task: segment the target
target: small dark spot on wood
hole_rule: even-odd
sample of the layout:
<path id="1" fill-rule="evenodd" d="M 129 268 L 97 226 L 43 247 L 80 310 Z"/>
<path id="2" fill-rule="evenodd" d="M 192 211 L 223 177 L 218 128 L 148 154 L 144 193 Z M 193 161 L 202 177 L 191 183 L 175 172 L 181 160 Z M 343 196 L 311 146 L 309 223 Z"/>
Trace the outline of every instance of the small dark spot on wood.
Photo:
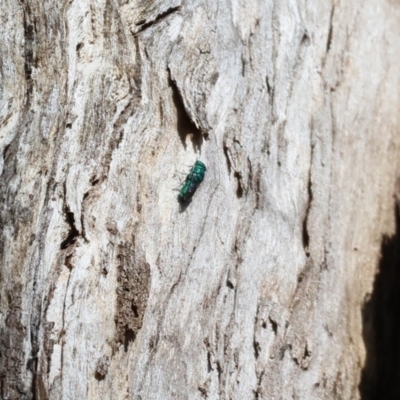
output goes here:
<path id="1" fill-rule="evenodd" d="M 207 353 L 207 370 L 209 374 L 212 370 L 213 372 L 211 357 L 211 353 L 209 350 Z"/>
<path id="2" fill-rule="evenodd" d="M 310 38 L 307 32 L 304 32 L 304 33 L 301 40 L 301 45 L 303 45 L 308 46 L 310 43 Z"/>
<path id="3" fill-rule="evenodd" d="M 228 171 L 229 175 L 231 171 L 231 164 L 228 153 L 228 147 L 224 143 L 223 149 L 226 160 Z"/>
<path id="4" fill-rule="evenodd" d="M 76 52 L 79 53 L 79 52 L 82 48 L 84 45 L 84 43 L 80 42 L 82 43 L 78 43 L 76 46 Z"/>
<path id="5" fill-rule="evenodd" d="M 256 359 L 258 359 L 261 349 L 259 342 L 258 342 L 254 340 L 253 342 L 254 354 Z"/>
<path id="6" fill-rule="evenodd" d="M 152 350 L 156 347 L 157 343 L 157 336 L 152 336 L 149 340 L 148 346 L 150 350 Z"/>
<path id="7" fill-rule="evenodd" d="M 72 127 L 72 123 L 67 123 L 66 126 L 67 129 L 71 129 Z"/>
<path id="8" fill-rule="evenodd" d="M 109 366 L 110 361 L 108 356 L 102 356 L 98 361 L 96 366 L 95 377 L 98 380 L 103 380 L 106 376 L 108 372 Z"/>
<path id="9" fill-rule="evenodd" d="M 134 331 L 130 329 L 126 329 L 124 336 L 124 351 L 127 352 L 129 345 L 132 342 L 134 342 L 136 335 Z"/>
<path id="10" fill-rule="evenodd" d="M 8 149 L 9 151 L 10 145 L 11 144 L 7 145 L 4 147 L 3 154 L 3 159 L 6 160 Z"/>
<path id="11" fill-rule="evenodd" d="M 307 343 L 304 350 L 303 359 L 307 358 L 311 356 L 311 353 L 308 348 Z"/>
<path id="12" fill-rule="evenodd" d="M 286 343 L 280 348 L 279 352 L 280 354 L 280 360 L 283 360 L 286 350 L 291 350 L 292 348 L 292 346 L 290 344 Z"/>
<path id="13" fill-rule="evenodd" d="M 275 335 L 277 334 L 278 326 L 277 322 L 275 321 L 270 317 L 269 316 L 269 320 L 271 324 L 272 328 L 273 331 Z"/>
<path id="14" fill-rule="evenodd" d="M 90 181 L 91 185 L 93 186 L 97 185 L 100 181 L 100 179 L 96 177 L 92 177 Z"/>
<path id="15" fill-rule="evenodd" d="M 272 91 L 272 89 L 270 85 L 268 76 L 266 76 L 266 82 L 268 94 L 271 95 Z"/>
<path id="16" fill-rule="evenodd" d="M 135 318 L 138 318 L 139 316 L 138 309 L 137 304 L 136 306 L 133 302 L 132 305 L 132 310 Z"/>
<path id="17" fill-rule="evenodd" d="M 236 194 L 238 198 L 241 198 L 243 195 L 243 188 L 241 180 L 241 174 L 237 171 L 235 171 L 234 176 L 237 180 L 237 187 Z"/>
<path id="18" fill-rule="evenodd" d="M 71 261 L 73 256 L 72 255 L 71 253 L 70 255 L 68 255 L 65 259 L 65 266 L 70 270 L 74 269 L 73 268 L 72 262 Z"/>
<path id="19" fill-rule="evenodd" d="M 228 288 L 233 289 L 234 289 L 234 285 L 232 283 L 228 278 L 226 284 Z"/>
<path id="20" fill-rule="evenodd" d="M 242 54 L 241 58 L 242 66 L 242 75 L 244 78 L 246 69 L 247 62 L 243 54 Z"/>
<path id="21" fill-rule="evenodd" d="M 211 82 L 214 86 L 215 85 L 219 77 L 219 74 L 220 73 L 216 72 L 212 74 L 211 78 Z"/>

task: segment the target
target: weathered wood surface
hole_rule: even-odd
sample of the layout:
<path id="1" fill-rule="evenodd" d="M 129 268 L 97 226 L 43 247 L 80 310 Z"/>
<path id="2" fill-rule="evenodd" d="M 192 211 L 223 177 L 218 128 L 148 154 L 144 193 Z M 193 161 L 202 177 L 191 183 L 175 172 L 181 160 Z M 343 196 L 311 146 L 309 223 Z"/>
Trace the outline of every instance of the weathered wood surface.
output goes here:
<path id="1" fill-rule="evenodd" d="M 371 291 L 379 258 L 381 238 L 394 232 L 393 193 L 400 153 L 400 4 L 398 0 L 362 1 L 164 1 L 2 0 L 0 4 L 0 184 L 1 230 L 0 253 L 0 387 L 2 399 L 356 399 L 366 354 L 363 338 L 362 309 L 366 297 Z M 207 164 L 206 178 L 187 207 L 179 207 L 176 189 L 196 158 Z"/>

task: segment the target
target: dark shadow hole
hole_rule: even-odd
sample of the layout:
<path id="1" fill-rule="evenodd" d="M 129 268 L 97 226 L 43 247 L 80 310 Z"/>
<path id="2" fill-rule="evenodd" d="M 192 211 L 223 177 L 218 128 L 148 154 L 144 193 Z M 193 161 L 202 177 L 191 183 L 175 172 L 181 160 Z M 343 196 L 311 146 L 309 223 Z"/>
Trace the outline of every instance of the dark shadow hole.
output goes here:
<path id="1" fill-rule="evenodd" d="M 378 272 L 376 276 L 372 294 L 365 302 L 362 312 L 363 324 L 363 337 L 366 348 L 366 360 L 359 387 L 361 399 L 366 400 L 378 400 L 382 399 L 389 400 L 400 399 L 400 336 L 399 332 L 400 322 L 400 214 L 399 205 L 396 205 L 396 232 L 391 238 L 384 237 L 381 246 L 381 258 Z"/>
<path id="2" fill-rule="evenodd" d="M 105 380 L 104 379 L 106 375 L 103 374 L 97 371 L 95 373 L 95 378 L 99 381 Z"/>
<path id="3" fill-rule="evenodd" d="M 308 46 L 310 43 L 310 38 L 307 32 L 305 32 L 302 37 L 301 41 L 301 45 L 303 45 Z"/>
<path id="4" fill-rule="evenodd" d="M 238 198 L 242 198 L 243 194 L 243 188 L 241 180 L 241 175 L 240 173 L 236 171 L 234 174 L 234 175 L 237 180 L 237 187 L 236 194 Z"/>
<path id="5" fill-rule="evenodd" d="M 272 90 L 269 80 L 268 76 L 266 76 L 266 82 L 268 94 L 271 95 L 272 91 Z"/>
<path id="6" fill-rule="evenodd" d="M 230 289 L 234 289 L 234 286 L 230 280 L 228 279 L 226 282 L 226 286 Z"/>
<path id="7" fill-rule="evenodd" d="M 207 370 L 209 374 L 212 370 L 213 372 L 212 364 L 212 360 L 210 351 L 208 351 L 207 354 Z"/>
<path id="8" fill-rule="evenodd" d="M 62 241 L 61 246 L 60 246 L 62 250 L 65 249 L 73 243 L 79 235 L 79 231 L 76 229 L 74 216 L 73 212 L 65 210 L 66 221 L 70 227 L 70 229 L 68 235 L 65 240 Z"/>
<path id="9" fill-rule="evenodd" d="M 133 302 L 131 307 L 135 318 L 138 318 L 139 317 L 138 308 Z"/>
<path id="10" fill-rule="evenodd" d="M 273 320 L 269 317 L 269 320 L 271 324 L 273 331 L 275 335 L 277 334 L 278 326 L 277 322 Z"/>
<path id="11" fill-rule="evenodd" d="M 203 142 L 203 137 L 201 131 L 197 128 L 195 124 L 190 117 L 185 109 L 183 100 L 175 81 L 171 77 L 169 72 L 168 82 L 173 94 L 173 101 L 176 108 L 177 114 L 177 130 L 183 145 L 186 149 L 186 139 L 187 135 L 191 135 L 191 140 L 195 149 L 200 150 Z"/>
<path id="12" fill-rule="evenodd" d="M 132 329 L 126 328 L 124 335 L 124 351 L 127 352 L 129 344 L 135 340 L 136 336 L 135 332 Z"/>
<path id="13" fill-rule="evenodd" d="M 223 149 L 226 160 L 228 171 L 229 175 L 231 171 L 231 163 L 229 157 L 228 151 L 228 147 L 225 145 L 224 144 Z"/>

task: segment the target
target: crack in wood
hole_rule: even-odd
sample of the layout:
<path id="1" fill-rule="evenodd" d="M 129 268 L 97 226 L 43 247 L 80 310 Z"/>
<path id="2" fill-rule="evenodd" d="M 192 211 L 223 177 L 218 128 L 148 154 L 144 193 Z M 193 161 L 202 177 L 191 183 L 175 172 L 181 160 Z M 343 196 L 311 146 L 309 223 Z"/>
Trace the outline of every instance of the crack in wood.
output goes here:
<path id="1" fill-rule="evenodd" d="M 134 33 L 134 35 L 139 35 L 137 34 L 141 33 L 152 26 L 157 24 L 172 14 L 178 11 L 179 11 L 181 6 L 179 5 L 180 6 L 172 7 L 168 8 L 166 11 L 156 16 L 154 19 L 147 22 L 146 20 L 139 21 L 137 24 L 139 26 L 139 30 Z"/>
<path id="2" fill-rule="evenodd" d="M 333 32 L 333 20 L 335 7 L 333 3 L 330 16 L 329 29 L 327 40 L 326 49 L 326 53 L 330 53 L 329 52 L 331 48 Z"/>
<path id="3" fill-rule="evenodd" d="M 171 71 L 168 66 L 168 84 L 172 91 L 173 102 L 175 106 L 177 114 L 177 130 L 182 143 L 185 149 L 186 147 L 186 138 L 189 134 L 191 139 L 194 149 L 200 150 L 203 143 L 203 135 L 201 130 L 193 119 L 185 106 L 184 98 L 181 92 L 175 79 L 172 78 Z"/>
<path id="4" fill-rule="evenodd" d="M 68 204 L 66 196 L 66 182 L 64 182 L 64 198 L 63 203 L 64 201 L 63 209 L 65 220 L 69 227 L 69 231 L 66 238 L 62 241 L 60 246 L 61 250 L 63 250 L 67 249 L 70 245 L 74 244 L 76 240 L 80 235 L 80 233 L 76 227 L 74 214 L 71 210 Z"/>
<path id="5" fill-rule="evenodd" d="M 310 257 L 309 248 L 310 237 L 308 229 L 308 223 L 311 206 L 313 201 L 312 180 L 312 162 L 314 150 L 314 145 L 311 145 L 310 166 L 309 171 L 308 182 L 307 186 L 308 196 L 307 205 L 304 218 L 303 217 L 302 236 L 302 241 L 304 250 L 307 257 Z"/>

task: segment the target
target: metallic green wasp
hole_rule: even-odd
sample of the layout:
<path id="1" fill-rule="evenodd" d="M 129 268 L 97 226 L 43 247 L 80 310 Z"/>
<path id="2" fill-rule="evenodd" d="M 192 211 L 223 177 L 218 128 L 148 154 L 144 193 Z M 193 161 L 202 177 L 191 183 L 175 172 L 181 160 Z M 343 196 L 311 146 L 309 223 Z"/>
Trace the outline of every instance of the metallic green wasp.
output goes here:
<path id="1" fill-rule="evenodd" d="M 191 199 L 191 198 L 204 178 L 206 170 L 206 166 L 200 161 L 196 161 L 194 165 L 187 176 L 185 182 L 183 186 L 180 190 L 178 197 L 179 201 L 184 203 Z"/>

